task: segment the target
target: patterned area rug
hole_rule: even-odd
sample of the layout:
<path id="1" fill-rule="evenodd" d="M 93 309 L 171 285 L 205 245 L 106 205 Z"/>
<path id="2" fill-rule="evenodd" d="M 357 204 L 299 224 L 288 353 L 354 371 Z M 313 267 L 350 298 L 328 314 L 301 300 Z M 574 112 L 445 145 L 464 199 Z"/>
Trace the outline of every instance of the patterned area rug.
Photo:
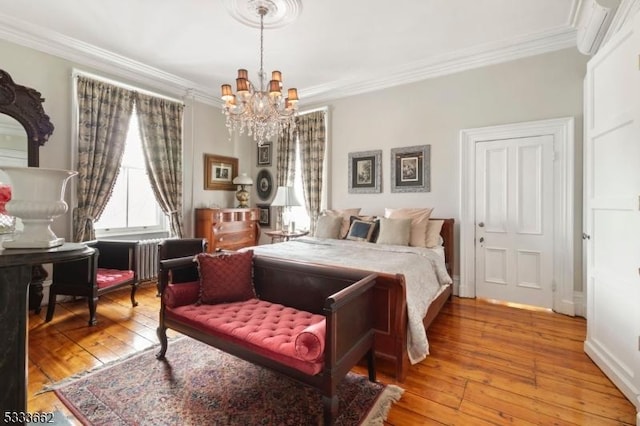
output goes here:
<path id="1" fill-rule="evenodd" d="M 61 400 L 83 424 L 96 425 L 309 425 L 322 424 L 322 405 L 320 393 L 314 389 L 225 353 L 190 338 L 182 338 L 169 343 L 166 361 L 158 361 L 155 357 L 156 348 L 145 351 L 130 358 L 85 374 L 81 377 L 68 379 L 52 387 Z M 382 424 L 392 404 L 400 399 L 403 390 L 397 386 L 372 383 L 365 377 L 349 373 L 339 386 L 339 415 L 336 425 Z"/>

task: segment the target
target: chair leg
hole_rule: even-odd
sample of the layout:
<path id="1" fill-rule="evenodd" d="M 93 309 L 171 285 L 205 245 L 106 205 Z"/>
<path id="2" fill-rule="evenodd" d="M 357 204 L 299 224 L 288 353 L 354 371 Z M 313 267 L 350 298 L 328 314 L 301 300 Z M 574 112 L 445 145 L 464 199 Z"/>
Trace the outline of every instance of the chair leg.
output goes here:
<path id="1" fill-rule="evenodd" d="M 50 322 L 52 319 L 55 310 L 56 300 L 56 294 L 53 290 L 53 286 L 50 286 L 49 291 L 49 295 L 46 315 L 45 322 Z"/>
<path id="2" fill-rule="evenodd" d="M 331 396 L 323 395 L 322 399 L 323 403 L 323 422 L 325 426 L 329 426 L 333 425 L 338 413 L 338 396 L 334 391 Z"/>
<path id="3" fill-rule="evenodd" d="M 372 348 L 368 351 L 367 356 L 367 361 L 368 373 L 369 381 L 374 382 L 376 382 L 376 369 L 375 356 L 375 352 L 373 348 Z"/>
<path id="4" fill-rule="evenodd" d="M 96 315 L 96 310 L 98 301 L 98 297 L 92 297 L 90 296 L 86 299 L 88 300 L 89 314 L 89 326 L 93 326 L 97 324 Z"/>
<path id="5" fill-rule="evenodd" d="M 156 354 L 156 358 L 160 360 L 164 359 L 165 357 L 168 346 L 168 341 L 166 333 L 167 328 L 162 324 L 156 329 L 157 336 L 161 345 L 159 352 Z"/>
<path id="6" fill-rule="evenodd" d="M 132 306 L 134 307 L 138 306 L 138 302 L 135 299 L 135 294 L 137 289 L 138 283 L 132 283 L 131 295 L 130 295 Z"/>

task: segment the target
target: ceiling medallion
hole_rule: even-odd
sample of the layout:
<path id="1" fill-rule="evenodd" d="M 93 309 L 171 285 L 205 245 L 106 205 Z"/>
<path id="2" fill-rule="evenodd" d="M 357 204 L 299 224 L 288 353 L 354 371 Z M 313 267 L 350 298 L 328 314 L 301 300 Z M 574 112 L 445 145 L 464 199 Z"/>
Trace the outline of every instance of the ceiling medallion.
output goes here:
<path id="1" fill-rule="evenodd" d="M 231 16 L 239 22 L 245 25 L 256 28 L 260 28 L 261 22 L 260 15 L 255 12 L 262 8 L 267 10 L 263 24 L 265 29 L 269 29 L 283 27 L 296 19 L 300 14 L 302 10 L 302 5 L 301 0 L 224 0 L 227 9 Z"/>

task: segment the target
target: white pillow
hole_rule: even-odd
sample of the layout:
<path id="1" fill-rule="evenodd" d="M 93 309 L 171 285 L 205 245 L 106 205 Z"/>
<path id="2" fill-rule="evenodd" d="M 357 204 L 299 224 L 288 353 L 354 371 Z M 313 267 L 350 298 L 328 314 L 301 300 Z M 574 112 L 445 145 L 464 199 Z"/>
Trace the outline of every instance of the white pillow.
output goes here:
<path id="1" fill-rule="evenodd" d="M 350 217 L 359 215 L 361 208 L 351 208 L 349 209 L 337 209 L 325 210 L 323 214 L 330 216 L 338 216 L 342 218 L 342 224 L 339 236 L 340 239 L 344 239 L 347 235 L 349 231 L 350 225 Z"/>
<path id="2" fill-rule="evenodd" d="M 395 209 L 389 208 L 385 208 L 385 218 L 407 218 L 411 219 L 411 233 L 409 245 L 417 247 L 427 247 L 427 230 L 429 218 L 433 209 L 434 208 L 399 208 Z"/>
<path id="3" fill-rule="evenodd" d="M 325 238 L 338 239 L 340 232 L 342 224 L 342 218 L 338 216 L 323 215 L 319 217 L 317 222 L 314 236 L 320 238 Z"/>
<path id="4" fill-rule="evenodd" d="M 441 230 L 444 223 L 444 220 L 429 219 L 428 223 L 426 239 L 426 247 L 431 248 L 442 245 L 442 239 L 440 235 Z"/>
<path id="5" fill-rule="evenodd" d="M 409 218 L 394 219 L 386 218 L 380 218 L 380 228 L 378 237 L 376 241 L 377 244 L 396 245 L 400 245 L 405 246 L 409 245 L 411 228 L 411 219 Z"/>

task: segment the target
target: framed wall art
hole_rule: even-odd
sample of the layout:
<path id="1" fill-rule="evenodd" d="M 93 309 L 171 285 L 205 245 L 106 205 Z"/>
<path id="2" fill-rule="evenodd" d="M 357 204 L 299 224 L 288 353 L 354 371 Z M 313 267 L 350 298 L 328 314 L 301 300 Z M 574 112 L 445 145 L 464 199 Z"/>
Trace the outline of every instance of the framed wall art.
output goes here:
<path id="1" fill-rule="evenodd" d="M 349 193 L 380 193 L 382 188 L 381 175 L 382 175 L 381 166 L 381 162 L 382 150 L 376 150 L 372 151 L 368 151 L 348 153 L 348 174 L 349 180 L 348 185 Z"/>
<path id="2" fill-rule="evenodd" d="M 210 154 L 204 154 L 204 189 L 211 190 L 226 190 L 235 191 L 237 186 L 233 184 L 233 180 L 238 174 L 238 159 L 231 157 L 221 156 Z"/>
<path id="3" fill-rule="evenodd" d="M 257 166 L 272 166 L 272 142 L 264 142 L 262 146 L 257 145 Z"/>
<path id="4" fill-rule="evenodd" d="M 270 198 L 273 186 L 273 182 L 271 173 L 267 169 L 263 169 L 258 172 L 256 180 L 256 191 L 258 196 L 261 200 L 266 201 Z"/>
<path id="5" fill-rule="evenodd" d="M 270 205 L 266 204 L 257 204 L 256 206 L 259 210 L 259 225 L 261 226 L 270 227 L 271 225 L 271 220 Z"/>
<path id="6" fill-rule="evenodd" d="M 391 149 L 391 192 L 430 192 L 430 145 L 421 145 L 415 146 Z"/>

